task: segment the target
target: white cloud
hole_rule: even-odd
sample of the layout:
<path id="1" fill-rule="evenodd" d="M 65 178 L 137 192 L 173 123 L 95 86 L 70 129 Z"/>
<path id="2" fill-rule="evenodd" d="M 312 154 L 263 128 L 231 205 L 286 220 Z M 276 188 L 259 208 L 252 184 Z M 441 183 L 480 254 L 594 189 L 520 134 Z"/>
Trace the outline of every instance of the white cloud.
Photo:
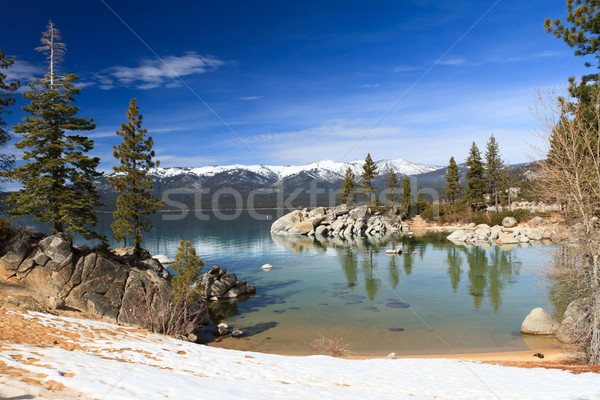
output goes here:
<path id="1" fill-rule="evenodd" d="M 136 67 L 124 66 L 115 66 L 108 69 L 103 73 L 97 75 L 96 78 L 101 89 L 111 89 L 117 85 L 126 86 L 130 86 L 134 85 L 140 89 L 153 89 L 161 86 L 172 87 L 176 87 L 182 84 L 176 80 L 179 78 L 204 73 L 215 70 L 224 64 L 225 62 L 213 56 L 208 56 L 200 55 L 194 52 L 189 52 L 182 56 L 166 56 L 161 59 L 143 60 Z"/>
<path id="2" fill-rule="evenodd" d="M 359 87 L 363 88 L 376 88 L 380 86 L 379 82 L 374 84 L 364 84 Z"/>
<path id="3" fill-rule="evenodd" d="M 260 99 L 264 97 L 265 96 L 248 96 L 246 97 L 242 97 L 238 98 L 238 100 L 247 101 L 251 101 Z"/>
<path id="4" fill-rule="evenodd" d="M 7 82 L 21 81 L 22 85 L 32 81 L 37 78 L 41 78 L 45 74 L 46 70 L 45 68 L 37 65 L 32 64 L 26 61 L 16 59 L 14 64 L 7 69 L 2 71 L 7 77 Z"/>

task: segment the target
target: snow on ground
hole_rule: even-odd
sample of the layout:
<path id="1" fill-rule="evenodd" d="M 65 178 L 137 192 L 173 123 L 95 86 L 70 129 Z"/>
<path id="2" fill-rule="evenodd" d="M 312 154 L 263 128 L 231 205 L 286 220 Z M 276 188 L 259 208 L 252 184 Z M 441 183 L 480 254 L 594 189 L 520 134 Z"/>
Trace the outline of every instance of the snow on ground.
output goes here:
<path id="1" fill-rule="evenodd" d="M 347 360 L 324 356 L 292 357 L 221 349 L 189 343 L 131 328 L 126 328 L 101 322 L 75 319 L 31 312 L 27 314 L 2 310 L 4 323 L 29 329 L 37 338 L 27 339 L 27 333 L 12 337 L 7 333 L 0 337 L 0 398 L 37 393 L 23 390 L 23 376 L 33 376 L 43 383 L 53 382 L 56 398 L 75 399 L 206 399 L 210 398 L 245 399 L 283 398 L 290 399 L 584 399 L 600 399 L 600 375 L 592 373 L 574 374 L 564 371 L 538 368 L 526 369 L 445 359 L 395 359 Z M 10 371 L 21 371 L 21 379 L 16 372 L 11 377 Z"/>

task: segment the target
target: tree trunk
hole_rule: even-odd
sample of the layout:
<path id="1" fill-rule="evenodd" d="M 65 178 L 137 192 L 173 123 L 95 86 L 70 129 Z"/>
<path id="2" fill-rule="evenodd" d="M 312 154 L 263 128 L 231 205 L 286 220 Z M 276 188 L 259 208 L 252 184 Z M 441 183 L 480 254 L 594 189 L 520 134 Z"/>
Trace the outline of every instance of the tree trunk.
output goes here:
<path id="1" fill-rule="evenodd" d="M 498 192 L 497 189 L 494 189 L 495 203 L 495 207 L 496 213 L 499 213 L 498 196 Z"/>

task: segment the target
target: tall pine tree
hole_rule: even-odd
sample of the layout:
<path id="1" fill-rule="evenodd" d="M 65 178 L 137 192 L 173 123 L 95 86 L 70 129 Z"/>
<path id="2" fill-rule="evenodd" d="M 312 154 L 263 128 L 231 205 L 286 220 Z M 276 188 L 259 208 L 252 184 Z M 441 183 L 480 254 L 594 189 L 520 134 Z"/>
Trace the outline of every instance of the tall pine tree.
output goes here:
<path id="1" fill-rule="evenodd" d="M 75 95 L 81 92 L 73 85 L 77 77 L 73 74 L 56 75 L 56 67 L 65 48 L 61 40 L 59 32 L 50 21 L 42 39 L 43 46 L 37 49 L 48 54 L 50 62 L 50 71 L 45 77 L 29 84 L 29 90 L 22 95 L 31 102 L 22 108 L 29 114 L 13 130 L 23 135 L 23 139 L 14 145 L 19 149 L 25 149 L 23 159 L 26 163 L 7 172 L 6 176 L 21 183 L 22 188 L 8 197 L 7 204 L 13 208 L 7 212 L 14 217 L 32 214 L 36 220 L 53 224 L 54 233 L 69 231 L 78 233 L 87 238 L 98 238 L 102 237 L 88 228 L 96 224 L 97 218 L 94 208 L 100 205 L 93 180 L 101 175 L 96 170 L 100 159 L 96 157 L 90 157 L 86 154 L 93 149 L 93 141 L 86 137 L 70 132 L 94 130 L 95 126 L 93 120 L 75 117 L 80 108 L 73 105 Z"/>
<path id="2" fill-rule="evenodd" d="M 466 178 L 467 184 L 465 196 L 468 204 L 475 210 L 479 210 L 485 206 L 485 187 L 484 170 L 479 149 L 473 141 L 466 163 L 468 170 L 466 174 Z"/>
<path id="3" fill-rule="evenodd" d="M 485 178 L 488 190 L 488 193 L 494 200 L 496 214 L 499 212 L 499 190 L 501 182 L 502 166 L 502 161 L 499 154 L 499 149 L 497 143 L 492 133 L 488 142 L 485 155 L 486 159 L 485 166 Z"/>
<path id="4" fill-rule="evenodd" d="M 3 73 L 1 71 L 7 69 L 14 64 L 15 59 L 6 57 L 3 51 L 0 49 L 0 114 L 9 114 L 12 112 L 8 108 L 13 105 L 14 105 L 15 101 L 13 93 L 19 88 L 21 82 L 14 82 L 8 83 L 4 80 L 8 77 Z M 4 127 L 6 126 L 6 122 L 0 117 L 0 147 L 5 147 L 11 137 L 8 131 Z M 14 157 L 4 154 L 0 154 L 0 171 L 4 171 L 10 169 L 14 164 Z"/>
<path id="5" fill-rule="evenodd" d="M 352 168 L 347 168 L 342 184 L 340 192 L 337 197 L 340 204 L 351 204 L 355 201 L 356 195 L 356 191 L 357 185 L 355 176 L 351 169 Z"/>
<path id="6" fill-rule="evenodd" d="M 451 157 L 449 163 L 445 177 L 447 184 L 443 188 L 445 191 L 447 200 L 452 204 L 454 204 L 459 195 L 461 190 L 460 179 L 460 174 L 456 163 L 453 157 Z"/>
<path id="7" fill-rule="evenodd" d="M 402 186 L 402 190 L 401 203 L 403 208 L 406 215 L 410 215 L 410 209 L 412 202 L 411 184 L 409 179 L 406 175 L 403 180 Z"/>
<path id="8" fill-rule="evenodd" d="M 392 206 L 399 203 L 400 197 L 399 191 L 400 185 L 398 180 L 397 175 L 392 168 L 390 168 L 389 175 L 386 180 L 388 193 L 387 198 Z"/>
<path id="9" fill-rule="evenodd" d="M 139 113 L 139 109 L 136 103 L 136 99 L 132 99 L 127 114 L 128 122 L 121 124 L 121 129 L 116 134 L 123 137 L 123 142 L 117 146 L 113 146 L 114 157 L 120 161 L 120 166 L 113 166 L 113 171 L 118 173 L 108 178 L 110 183 L 114 185 L 116 191 L 121 193 L 117 198 L 117 208 L 113 215 L 115 219 L 112 225 L 113 235 L 117 240 L 124 239 L 128 236 L 133 236 L 135 251 L 138 255 L 141 249 L 140 243 L 143 241 L 142 232 L 152 230 L 151 220 L 145 215 L 155 213 L 158 208 L 164 204 L 161 200 L 156 199 L 150 192 L 153 186 L 153 182 L 148 175 L 149 170 L 159 165 L 159 161 L 152 161 L 155 154 L 152 149 L 153 141 L 151 137 L 146 137 L 147 130 L 142 128 L 142 117 Z"/>
<path id="10" fill-rule="evenodd" d="M 373 204 L 374 200 L 373 196 L 375 192 L 375 189 L 372 185 L 374 179 L 379 173 L 377 169 L 377 165 L 373 161 L 369 153 L 368 153 L 362 168 L 364 169 L 361 175 L 362 180 L 361 185 L 361 191 L 365 197 L 368 197 L 371 204 Z"/>

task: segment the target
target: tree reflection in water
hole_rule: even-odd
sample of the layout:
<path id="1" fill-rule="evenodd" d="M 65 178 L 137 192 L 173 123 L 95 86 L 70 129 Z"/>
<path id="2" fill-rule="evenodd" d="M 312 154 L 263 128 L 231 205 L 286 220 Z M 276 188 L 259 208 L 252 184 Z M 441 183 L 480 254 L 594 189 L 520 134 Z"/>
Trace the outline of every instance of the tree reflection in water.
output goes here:
<path id="1" fill-rule="evenodd" d="M 377 262 L 382 259 L 374 256 L 390 248 L 402 248 L 402 254 L 389 256 L 388 265 L 388 278 L 390 286 L 396 289 L 404 276 L 410 276 L 419 265 L 427 262 L 426 254 L 427 249 L 446 250 L 445 264 L 451 287 L 455 295 L 459 292 L 466 263 L 468 267 L 466 289 L 472 298 L 475 309 L 479 310 L 487 296 L 494 311 L 498 311 L 502 304 L 502 294 L 510 285 L 518 274 L 522 263 L 515 258 L 513 249 L 502 249 L 496 246 L 466 246 L 456 245 L 446 241 L 445 236 L 434 234 L 418 238 L 397 235 L 358 237 L 345 238 L 341 236 L 331 237 L 286 236 L 272 235 L 274 242 L 283 247 L 296 253 L 311 251 L 324 253 L 331 249 L 338 253 L 340 263 L 348 286 L 352 288 L 359 284 L 359 263 L 366 293 L 372 302 L 383 284 L 377 271 Z"/>

